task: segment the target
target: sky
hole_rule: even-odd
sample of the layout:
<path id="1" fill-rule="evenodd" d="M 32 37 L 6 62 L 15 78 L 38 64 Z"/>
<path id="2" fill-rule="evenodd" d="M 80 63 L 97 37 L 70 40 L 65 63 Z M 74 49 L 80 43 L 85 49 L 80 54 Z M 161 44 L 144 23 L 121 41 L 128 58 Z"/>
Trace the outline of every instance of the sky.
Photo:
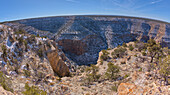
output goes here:
<path id="1" fill-rule="evenodd" d="M 0 22 L 7 21 L 22 19 L 39 17 L 52 16 L 75 15 L 115 15 L 128 16 L 141 17 L 155 19 L 170 22 L 170 0 L 0 0 Z"/>

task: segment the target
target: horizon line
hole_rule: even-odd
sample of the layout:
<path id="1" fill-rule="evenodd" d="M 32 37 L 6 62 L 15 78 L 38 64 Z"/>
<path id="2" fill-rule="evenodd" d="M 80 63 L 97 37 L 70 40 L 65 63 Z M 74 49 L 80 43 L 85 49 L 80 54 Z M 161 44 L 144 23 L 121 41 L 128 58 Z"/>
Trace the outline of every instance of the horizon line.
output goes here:
<path id="1" fill-rule="evenodd" d="M 111 17 L 126 18 L 141 19 L 145 20 L 149 20 L 163 23 L 170 24 L 170 22 L 164 21 L 165 20 L 160 20 L 153 18 L 145 17 L 133 16 L 119 15 L 107 15 L 99 14 L 95 14 L 81 15 L 83 14 L 79 15 L 71 15 L 67 14 L 69 15 L 66 14 L 65 15 L 61 15 L 51 16 L 53 15 L 49 16 L 43 16 L 31 17 L 20 19 L 6 21 L 0 22 L 0 24 L 11 22 L 14 22 L 24 20 L 34 19 L 47 18 L 61 17 L 65 17 L 80 16 L 84 16 L 99 17 Z"/>

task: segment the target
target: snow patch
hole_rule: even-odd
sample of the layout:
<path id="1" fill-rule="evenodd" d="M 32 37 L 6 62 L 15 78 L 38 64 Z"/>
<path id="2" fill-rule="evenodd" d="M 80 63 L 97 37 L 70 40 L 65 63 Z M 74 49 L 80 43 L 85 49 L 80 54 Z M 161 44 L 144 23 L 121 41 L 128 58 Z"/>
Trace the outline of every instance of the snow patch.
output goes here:
<path id="1" fill-rule="evenodd" d="M 29 37 L 25 36 L 22 38 L 26 39 Z"/>
<path id="2" fill-rule="evenodd" d="M 8 47 L 10 47 L 12 44 L 9 39 L 9 37 L 7 37 L 7 42 L 6 42 Z"/>
<path id="3" fill-rule="evenodd" d="M 19 42 L 17 41 L 13 43 L 12 44 L 9 40 L 9 38 L 8 36 L 6 43 L 6 47 L 12 51 L 10 52 L 13 52 L 16 46 L 16 42 L 17 43 Z"/>

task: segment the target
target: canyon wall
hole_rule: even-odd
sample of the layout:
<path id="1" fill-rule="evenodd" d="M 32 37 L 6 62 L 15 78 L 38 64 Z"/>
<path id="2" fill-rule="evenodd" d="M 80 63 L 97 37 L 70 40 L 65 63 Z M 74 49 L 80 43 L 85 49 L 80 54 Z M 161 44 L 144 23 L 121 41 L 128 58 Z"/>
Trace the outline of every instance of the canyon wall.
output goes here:
<path id="1" fill-rule="evenodd" d="M 10 22 L 5 22 L 4 24 L 15 27 L 20 27 L 24 29 L 28 32 L 32 34 L 38 34 L 41 36 L 46 36 L 53 40 L 54 40 L 58 43 L 59 47 L 60 48 L 65 52 L 66 56 L 73 60 L 75 62 L 80 65 L 85 64 L 94 64 L 96 63 L 98 58 L 98 54 L 102 49 L 113 48 L 117 46 L 122 44 L 124 42 L 128 42 L 132 41 L 139 40 L 146 42 L 149 38 L 153 38 L 154 39 L 162 44 L 162 46 L 170 47 L 170 23 L 168 23 L 160 21 L 141 18 L 130 17 L 108 16 L 61 16 L 59 17 L 49 17 L 39 18 L 27 19 Z"/>

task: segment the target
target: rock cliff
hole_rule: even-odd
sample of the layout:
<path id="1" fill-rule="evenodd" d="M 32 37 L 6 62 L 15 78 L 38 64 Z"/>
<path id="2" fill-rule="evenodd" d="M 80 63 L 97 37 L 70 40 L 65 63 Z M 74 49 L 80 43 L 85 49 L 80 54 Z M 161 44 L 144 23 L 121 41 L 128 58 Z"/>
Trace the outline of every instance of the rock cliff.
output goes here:
<path id="1" fill-rule="evenodd" d="M 136 40 L 140 40 L 145 42 L 150 38 L 152 38 L 159 42 L 164 46 L 170 47 L 170 24 L 165 22 L 155 20 L 140 18 L 131 17 L 113 16 L 61 16 L 57 17 L 49 17 L 39 18 L 27 19 L 10 22 L 5 22 L 4 24 L 17 28 L 21 28 L 25 29 L 28 33 L 34 34 L 38 34 L 41 36 L 46 36 L 55 41 L 58 42 L 60 48 L 65 52 L 66 56 L 70 58 L 75 62 L 78 64 L 95 64 L 98 58 L 98 54 L 102 49 L 113 48 L 117 46 L 122 44 L 124 42 L 128 42 Z"/>
<path id="2" fill-rule="evenodd" d="M 64 62 L 60 56 L 59 56 L 57 51 L 50 51 L 52 52 L 48 52 L 47 55 L 47 56 L 54 71 L 55 73 L 56 71 L 57 75 L 62 76 L 69 76 L 69 68 L 68 67 Z"/>

